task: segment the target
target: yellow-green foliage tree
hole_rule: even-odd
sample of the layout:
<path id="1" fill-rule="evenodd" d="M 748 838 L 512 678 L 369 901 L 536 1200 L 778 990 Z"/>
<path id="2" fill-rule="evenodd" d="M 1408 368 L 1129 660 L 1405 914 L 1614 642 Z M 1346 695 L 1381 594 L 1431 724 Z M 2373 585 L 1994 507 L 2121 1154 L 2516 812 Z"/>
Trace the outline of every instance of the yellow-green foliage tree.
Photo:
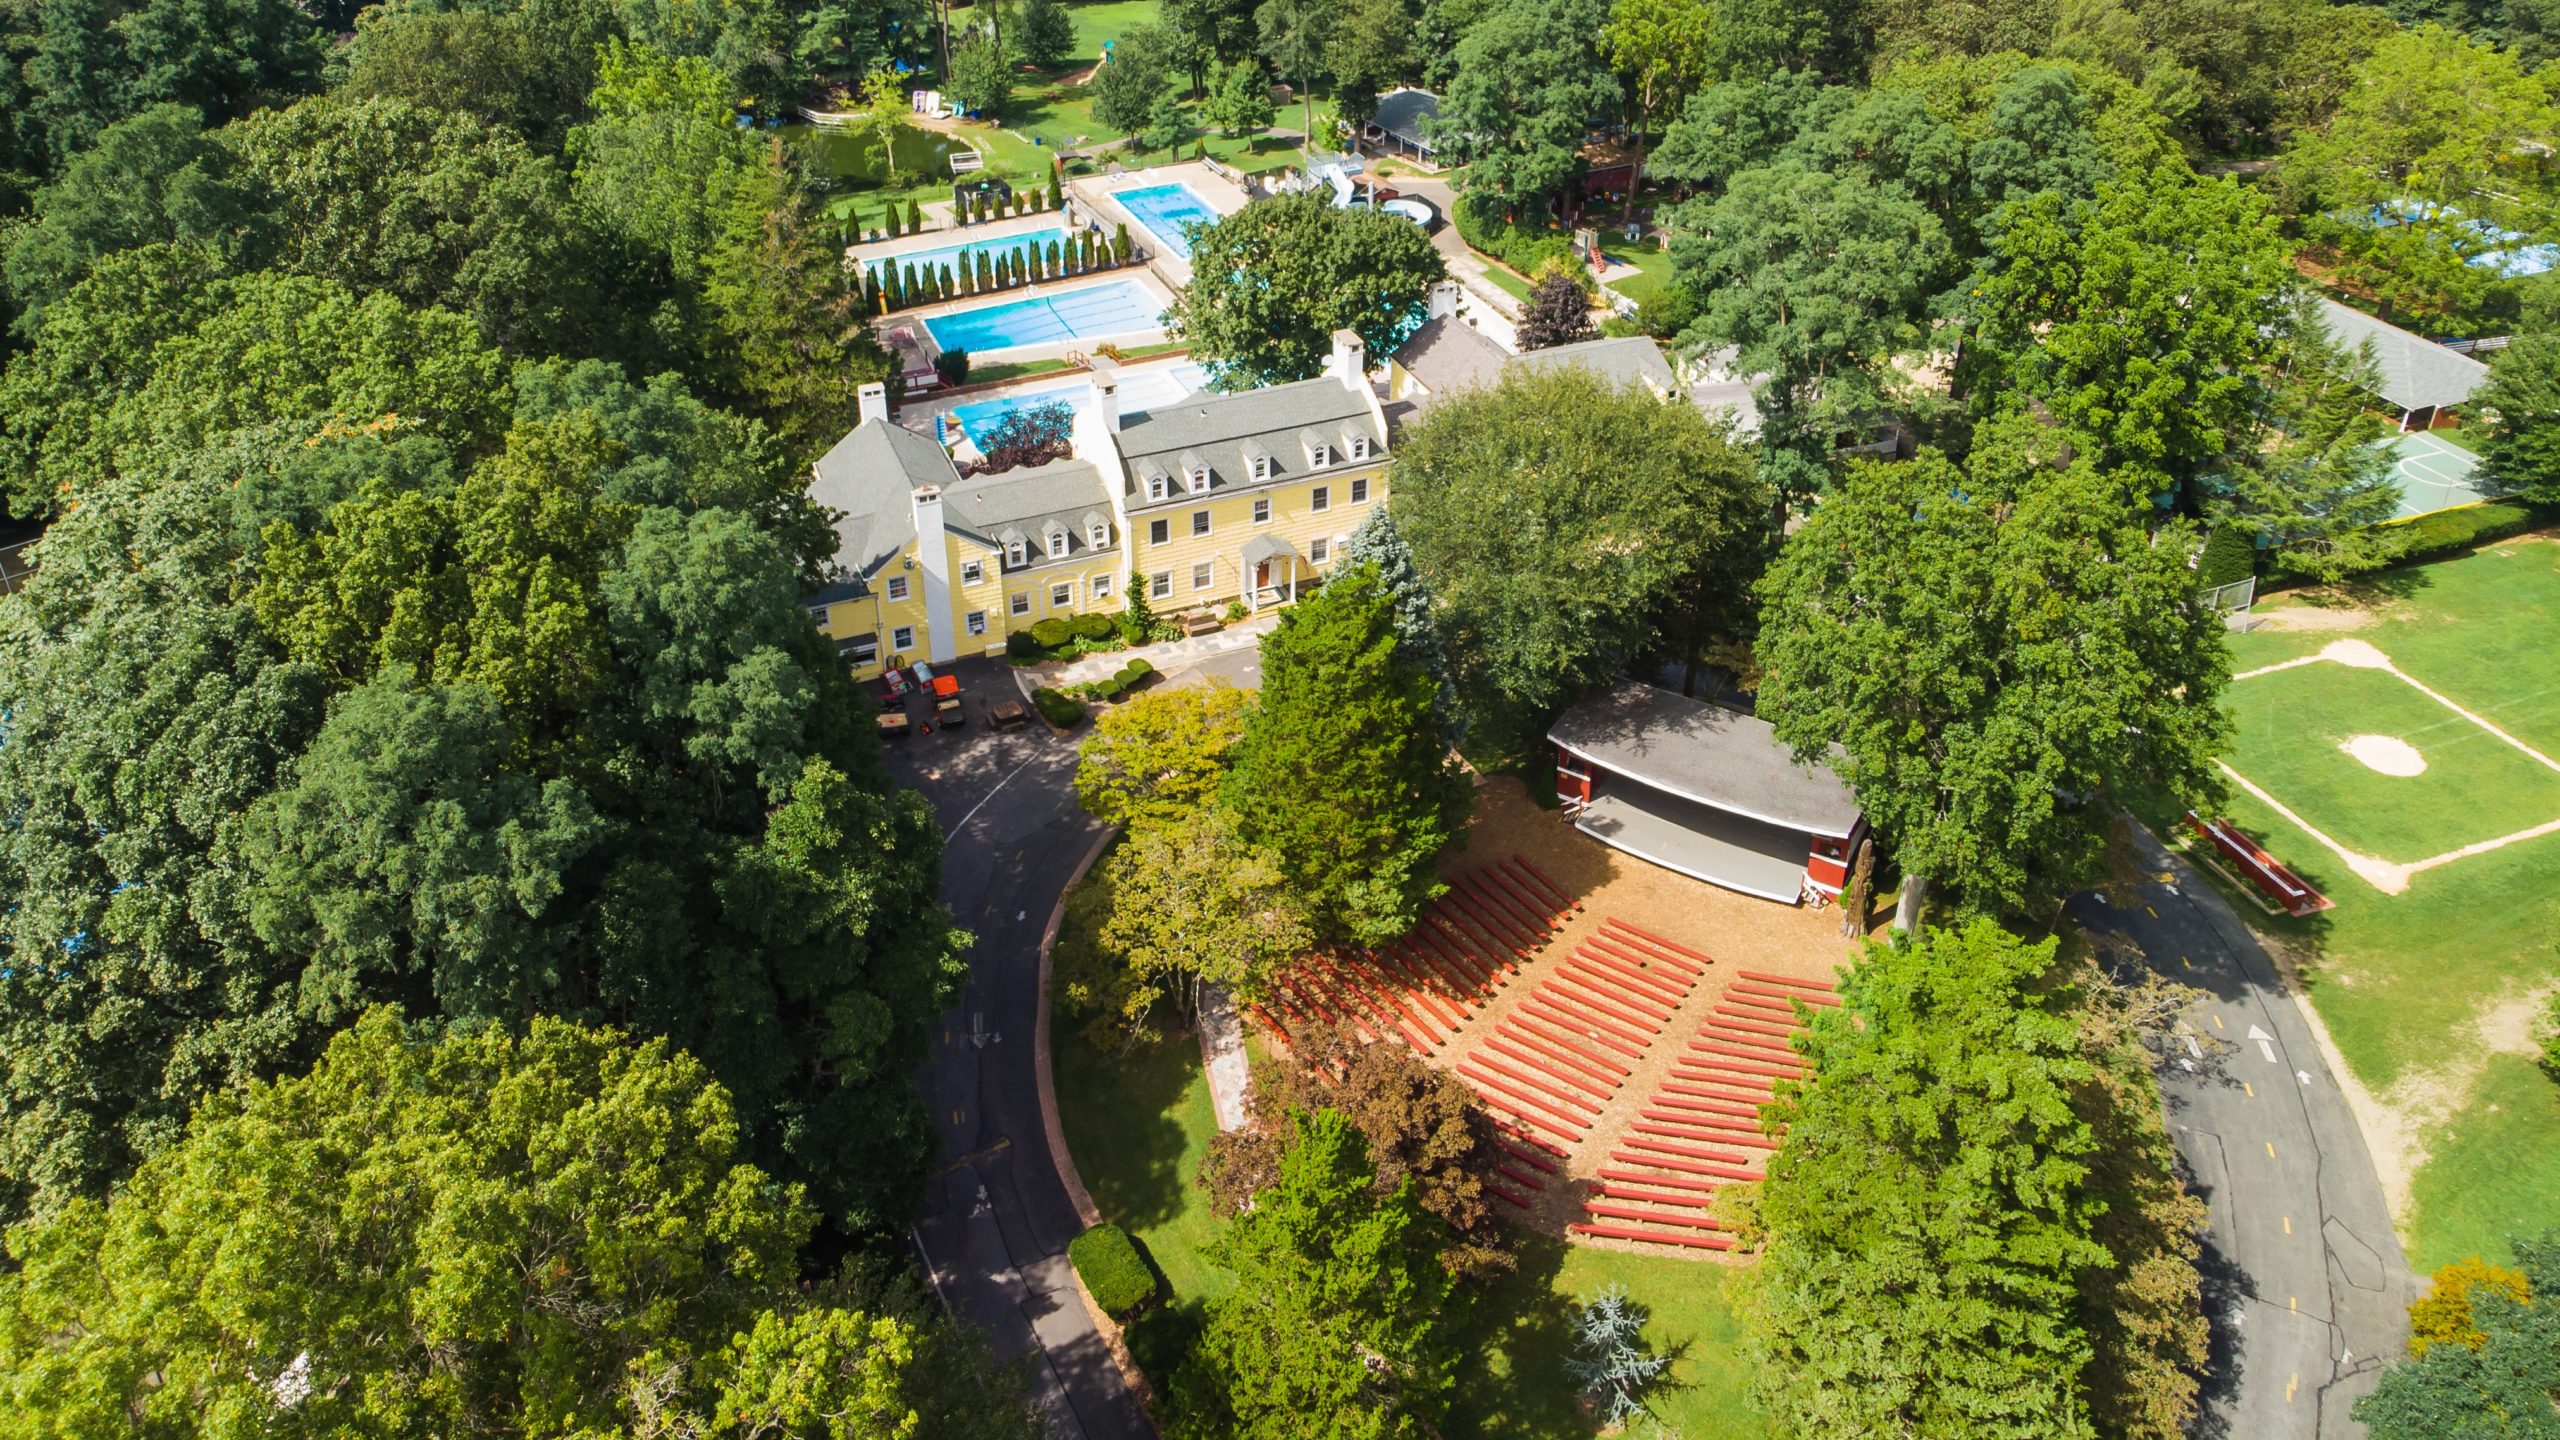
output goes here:
<path id="1" fill-rule="evenodd" d="M 2502 1293 L 2521 1305 L 2532 1299 L 2529 1279 L 2519 1271 L 2486 1263 L 2477 1255 L 2444 1266 L 2434 1273 L 2432 1291 L 2409 1307 L 2411 1327 L 2409 1347 L 2413 1357 L 2423 1357 L 2432 1345 L 2456 1344 L 2478 1349 L 2487 1338 L 2474 1321 L 2473 1294 L 2484 1290 Z"/>

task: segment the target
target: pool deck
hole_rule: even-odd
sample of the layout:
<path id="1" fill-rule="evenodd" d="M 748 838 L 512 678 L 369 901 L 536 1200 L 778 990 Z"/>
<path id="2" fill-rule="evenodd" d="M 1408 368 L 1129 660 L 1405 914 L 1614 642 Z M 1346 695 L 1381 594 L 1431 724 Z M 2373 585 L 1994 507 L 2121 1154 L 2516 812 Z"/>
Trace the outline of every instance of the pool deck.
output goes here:
<path id="1" fill-rule="evenodd" d="M 1078 216 L 1092 215 L 1107 233 L 1118 223 L 1128 223 L 1133 240 L 1148 249 L 1152 267 L 1168 286 L 1177 289 L 1188 284 L 1192 270 L 1187 259 L 1171 254 L 1157 241 L 1152 232 L 1112 197 L 1118 192 L 1176 183 L 1186 186 L 1221 217 L 1243 208 L 1251 197 L 1238 185 L 1213 173 L 1203 161 L 1188 161 L 1114 175 L 1082 177 L 1069 181 L 1070 210 Z"/>
<path id="2" fill-rule="evenodd" d="M 1051 396 L 1075 403 L 1088 381 L 1084 371 L 1047 373 L 957 395 L 947 392 L 929 392 L 900 407 L 895 417 L 900 424 L 932 436 L 936 417 L 949 417 L 962 407 L 1025 394 Z M 1186 354 L 1170 354 L 1121 364 L 1118 371 L 1124 392 L 1137 393 L 1147 379 L 1193 363 Z M 958 444 L 963 459 L 976 455 L 975 445 L 962 438 Z M 956 435 L 960 428 L 955 419 L 952 428 Z"/>
<path id="3" fill-rule="evenodd" d="M 900 310 L 873 322 L 884 343 L 894 351 L 907 352 L 906 368 L 912 371 L 919 360 L 926 370 L 940 348 L 925 322 L 941 316 L 1038 299 L 1055 299 L 1081 290 L 1132 283 L 1158 311 L 1172 302 L 1172 291 L 1146 266 L 1132 265 L 1115 270 L 973 296 L 954 301 Z M 1167 338 L 1161 328 L 1152 324 L 1130 331 L 970 352 L 974 363 L 1004 363 L 1067 358 L 1107 341 L 1123 345 L 1153 345 Z"/>
<path id="4" fill-rule="evenodd" d="M 996 244 L 1022 236 L 1066 228 L 1066 218 L 1058 212 L 1050 211 L 960 228 L 938 225 L 915 234 L 848 247 L 847 254 L 851 260 L 866 267 L 922 253 L 948 249 L 964 245 Z"/>

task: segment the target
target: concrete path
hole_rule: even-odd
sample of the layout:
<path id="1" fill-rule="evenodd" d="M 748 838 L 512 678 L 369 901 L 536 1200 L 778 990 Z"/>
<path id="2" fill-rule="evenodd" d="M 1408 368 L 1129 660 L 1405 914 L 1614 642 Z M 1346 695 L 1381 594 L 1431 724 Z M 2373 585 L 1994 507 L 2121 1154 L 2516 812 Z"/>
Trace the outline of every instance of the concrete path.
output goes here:
<path id="1" fill-rule="evenodd" d="M 1205 1070 L 1220 1131 L 1238 1131 L 1251 1122 L 1250 1077 L 1242 1024 L 1225 986 L 1203 983 L 1197 1025 Z"/>
<path id="2" fill-rule="evenodd" d="M 1034 1387 L 1055 1440 L 1149 1440 L 1153 1432 L 1090 1319 L 1064 1251 L 1082 1224 L 1058 1174 L 1043 1123 L 1033 1039 L 1041 1004 L 1038 943 L 1055 902 L 1102 829 L 1073 798 L 1074 743 L 1034 724 L 999 734 L 987 726 L 983 705 L 1012 688 L 1003 662 L 972 658 L 954 664 L 970 714 L 968 725 L 890 743 L 890 769 L 929 799 L 947 837 L 940 894 L 953 913 L 976 937 L 964 996 L 937 1027 L 920 1082 L 941 1141 L 941 1157 L 928 1185 L 914 1235 L 936 1290 L 956 1313 L 985 1330 L 1002 1357 L 1033 1356 Z"/>
<path id="3" fill-rule="evenodd" d="M 2354 1400 L 2372 1389 L 2381 1368 L 2402 1353 L 2413 1286 L 2368 1147 L 2331 1073 L 2305 1002 L 2288 988 L 2253 933 L 2209 883 L 2137 827 L 2143 866 L 2156 877 L 2131 909 L 2117 909 L 2090 893 L 2074 898 L 2070 912 L 2086 929 L 2128 936 L 2159 974 L 2207 993 L 2184 1019 L 2194 1036 L 2160 1073 L 2172 1136 L 2210 1215 L 2205 1262 L 2214 1351 L 2198 1435 L 2240 1440 L 2342 1440 L 2365 1433 L 2348 1415 Z"/>
<path id="4" fill-rule="evenodd" d="M 1520 313 L 1520 302 L 1489 279 L 1487 263 L 1472 251 L 1458 234 L 1455 221 L 1458 194 L 1447 180 L 1399 173 L 1383 182 L 1399 191 L 1429 199 L 1449 221 L 1431 237 L 1434 247 L 1441 255 L 1453 278 L 1460 280 L 1465 297 L 1481 309 L 1492 311 L 1491 317 L 1471 316 L 1480 327 L 1500 335 L 1507 348 L 1512 348 L 1512 323 Z M 1499 320 L 1499 329 L 1488 323 L 1488 319 Z"/>
<path id="5" fill-rule="evenodd" d="M 1115 674 L 1133 658 L 1146 658 L 1158 671 L 1168 673 L 1221 656 L 1258 647 L 1262 636 L 1278 625 L 1278 611 L 1268 611 L 1209 634 L 1080 657 L 1071 661 L 1026 668 L 1035 684 L 1058 687 L 1100 680 Z"/>

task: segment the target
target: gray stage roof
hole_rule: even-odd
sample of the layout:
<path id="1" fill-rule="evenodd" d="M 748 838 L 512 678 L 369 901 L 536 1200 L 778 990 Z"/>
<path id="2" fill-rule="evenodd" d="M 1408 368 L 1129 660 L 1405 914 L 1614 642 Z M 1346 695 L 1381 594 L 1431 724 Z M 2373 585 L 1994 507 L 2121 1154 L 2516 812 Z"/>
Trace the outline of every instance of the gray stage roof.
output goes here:
<path id="1" fill-rule="evenodd" d="M 1849 790 L 1827 767 L 1798 762 L 1763 721 L 1638 682 L 1625 681 L 1582 701 L 1553 723 L 1548 739 L 1605 769 L 1701 805 L 1815 834 L 1845 838 L 1853 831 L 1862 812 Z"/>
<path id="2" fill-rule="evenodd" d="M 2350 352 L 2370 340 L 2381 377 L 2380 396 L 2402 410 L 2459 405 L 2468 401 L 2487 380 L 2487 367 L 2484 363 L 2323 296 L 2318 302 L 2331 337 Z"/>

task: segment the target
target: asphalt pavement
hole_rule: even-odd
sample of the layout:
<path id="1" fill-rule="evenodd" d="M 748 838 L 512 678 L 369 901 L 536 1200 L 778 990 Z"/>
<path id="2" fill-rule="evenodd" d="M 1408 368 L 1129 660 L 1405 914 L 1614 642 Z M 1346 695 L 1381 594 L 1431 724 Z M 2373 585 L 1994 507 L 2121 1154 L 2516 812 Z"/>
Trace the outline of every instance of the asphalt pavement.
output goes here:
<path id="1" fill-rule="evenodd" d="M 2074 898 L 2071 914 L 2089 931 L 2117 931 L 2133 941 L 2157 973 L 2206 993 L 2186 1014 L 2160 1078 L 2172 1136 L 2211 1215 L 2205 1262 L 2214 1354 L 2198 1434 L 2238 1440 L 2340 1440 L 2365 1434 L 2348 1411 L 2404 1345 L 2412 1284 L 2368 1147 L 2300 1008 L 2254 935 L 2216 889 L 2137 826 L 2146 871 L 2170 877 L 2144 885 L 2139 903 L 2120 910 L 2093 893 Z"/>
<path id="2" fill-rule="evenodd" d="M 1035 720 L 1008 733 L 987 726 L 986 704 L 1019 695 L 1003 663 L 967 659 L 948 669 L 961 679 L 968 724 L 885 743 L 891 770 L 930 799 L 946 836 L 941 895 L 951 912 L 975 935 L 965 996 L 941 1022 L 920 1083 L 943 1142 L 916 1227 L 916 1240 L 936 1289 L 955 1312 L 987 1332 L 1002 1357 L 1031 1357 L 1034 1385 L 1056 1440 L 1145 1440 L 1153 1433 L 1084 1309 L 1064 1250 L 1081 1226 L 1046 1143 L 1032 1042 L 1039 1004 L 1038 945 L 1051 909 L 1101 830 L 1072 796 L 1075 747 Z"/>

